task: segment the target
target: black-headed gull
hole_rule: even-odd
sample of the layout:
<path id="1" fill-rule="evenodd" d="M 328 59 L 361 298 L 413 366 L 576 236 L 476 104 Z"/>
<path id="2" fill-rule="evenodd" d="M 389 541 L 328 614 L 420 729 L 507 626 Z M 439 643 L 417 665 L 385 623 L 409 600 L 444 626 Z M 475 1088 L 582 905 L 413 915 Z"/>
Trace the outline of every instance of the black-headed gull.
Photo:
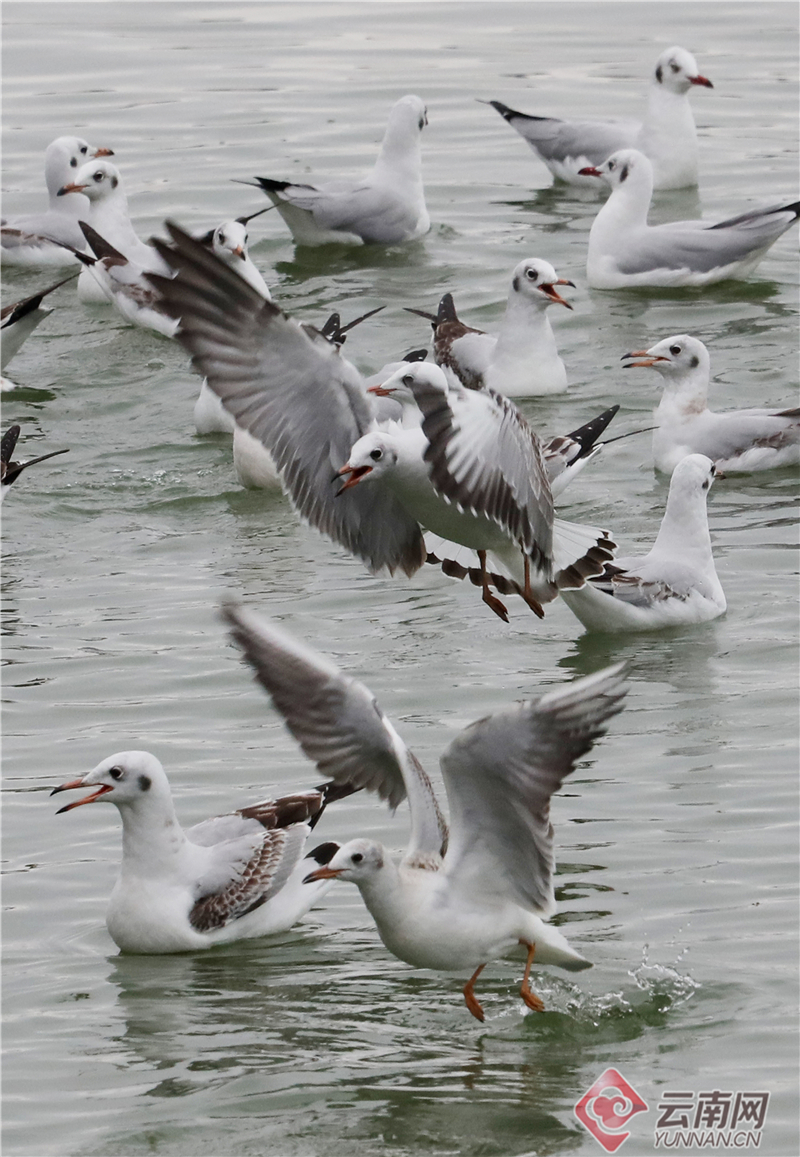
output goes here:
<path id="1" fill-rule="evenodd" d="M 33 331 L 53 310 L 41 307 L 41 303 L 45 297 L 78 275 L 70 274 L 67 278 L 61 279 L 56 283 L 21 300 L 4 306 L 0 314 L 0 369 L 4 370 L 6 366 L 17 353 L 27 338 Z"/>
<path id="2" fill-rule="evenodd" d="M 50 206 L 46 212 L 1 219 L 0 228 L 0 258 L 3 264 L 16 265 L 70 265 L 76 260 L 64 245 L 80 249 L 84 248 L 84 241 L 78 225 L 78 219 L 86 217 L 90 207 L 87 200 L 79 191 L 59 196 L 59 191 L 88 159 L 113 155 L 113 150 L 104 147 L 94 148 L 81 138 L 65 136 L 52 141 L 45 152 L 45 176 Z"/>
<path id="3" fill-rule="evenodd" d="M 144 750 L 112 754 L 86 775 L 56 787 L 51 794 L 85 788 L 96 790 L 61 809 L 59 813 L 102 800 L 117 805 L 123 825 L 122 866 L 107 909 L 107 929 L 121 950 L 136 953 L 165 953 L 208 948 L 216 944 L 286 931 L 305 914 L 327 886 L 309 890 L 302 882 L 314 864 L 326 863 L 339 845 L 327 842 L 306 856 L 306 844 L 326 805 L 366 786 L 357 767 L 349 780 L 341 761 L 336 763 L 335 776 L 319 788 L 259 802 L 182 830 L 175 812 L 168 780 L 159 759 Z M 229 606 L 223 611 L 232 633 L 262 685 L 272 692 L 271 677 L 279 684 L 290 675 L 304 680 L 306 696 L 301 708 L 319 716 L 332 707 L 327 678 L 319 680 L 319 670 L 331 668 L 336 679 L 343 681 L 336 668 L 243 608 Z M 273 698 L 293 733 L 292 715 L 299 705 L 287 704 L 278 689 Z M 390 793 L 393 806 L 399 801 L 396 791 Z M 264 638 L 270 640 L 271 653 L 265 651 Z M 272 663 L 282 670 L 271 674 Z"/>
<path id="4" fill-rule="evenodd" d="M 69 452 L 68 448 L 50 452 L 22 462 L 11 461 L 21 432 L 21 426 L 14 424 L 3 435 L 0 441 L 0 502 L 2 502 L 9 488 L 24 470 L 30 466 L 44 461 L 55 456 Z"/>
<path id="5" fill-rule="evenodd" d="M 387 720 L 383 720 L 393 758 L 380 764 L 370 749 L 371 734 L 358 728 L 354 710 L 343 726 L 323 735 L 330 748 L 337 742 L 354 763 L 361 749 L 377 773 L 398 764 L 411 812 L 412 837 L 403 859 L 397 864 L 382 845 L 367 839 L 355 839 L 340 847 L 325 867 L 315 869 L 305 878 L 311 883 L 339 878 L 356 884 L 388 950 L 411 966 L 471 974 L 462 992 L 471 1015 L 483 1022 L 485 1014 L 473 988 L 486 963 L 522 948 L 527 955 L 520 995 L 528 1008 L 541 1012 L 545 1004 L 530 989 L 531 964 L 555 965 L 574 972 L 592 967 L 547 920 L 556 910 L 553 881 L 555 863 L 550 808 L 551 798 L 605 730 L 607 721 L 621 710 L 625 689 L 622 663 L 510 709 L 485 717 L 464 729 L 439 758 L 450 811 L 450 829 L 443 834 L 440 809 L 427 776 Z M 300 707 L 297 727 L 321 730 L 313 717 L 303 720 Z M 375 726 L 362 707 L 361 716 Z"/>
<path id="6" fill-rule="evenodd" d="M 546 165 L 556 180 L 579 185 L 599 185 L 598 179 L 580 171 L 589 165 L 598 165 L 620 148 L 635 147 L 647 155 L 653 164 L 655 188 L 659 190 L 687 187 L 698 184 L 698 153 L 695 123 L 688 95 L 693 86 L 713 87 L 710 81 L 699 73 L 694 57 L 683 48 L 673 47 L 664 51 L 656 61 L 649 90 L 645 116 L 642 122 L 567 121 L 517 112 L 499 101 L 488 101 L 523 138 Z"/>
<path id="7" fill-rule="evenodd" d="M 90 203 L 90 210 L 85 220 L 106 242 L 144 270 L 166 272 L 166 267 L 153 248 L 138 237 L 130 219 L 127 199 L 119 170 L 110 161 L 100 160 L 86 163 L 58 191 L 58 196 L 66 196 L 76 192 L 84 194 Z M 97 303 L 108 303 L 108 297 L 88 270 L 84 269 L 78 283 L 79 300 Z"/>
<path id="8" fill-rule="evenodd" d="M 628 367 L 653 367 L 662 378 L 662 398 L 654 413 L 657 424 L 653 436 L 653 454 L 656 469 L 670 474 L 682 458 L 689 454 L 704 454 L 713 461 L 717 469 L 725 473 L 749 473 L 799 464 L 800 460 L 800 408 L 773 409 L 757 408 L 719 413 L 708 409 L 707 399 L 710 373 L 710 360 L 707 348 L 699 339 L 683 334 L 666 338 L 649 349 L 625 354 Z"/>
<path id="9" fill-rule="evenodd" d="M 432 321 L 434 354 L 437 363 L 450 371 L 468 388 L 492 388 L 513 398 L 535 396 L 562 392 L 568 387 L 566 370 L 559 353 L 546 309 L 556 302 L 572 310 L 571 304 L 560 295 L 555 286 L 575 286 L 572 282 L 559 277 L 552 265 L 542 259 L 528 258 L 519 263 L 513 271 L 505 313 L 497 334 L 489 334 L 465 325 L 457 316 L 451 294 L 447 293 L 441 298 L 436 316 L 417 309 L 408 310 Z"/>
<path id="10" fill-rule="evenodd" d="M 678 463 L 672 475 L 666 509 L 655 543 L 647 555 L 622 557 L 607 564 L 605 576 L 590 580 L 582 589 L 562 592 L 562 598 L 587 629 L 600 632 L 646 631 L 710 621 L 726 611 L 726 600 L 715 569 L 707 516 L 707 495 L 715 475 L 715 465 L 702 454 L 690 454 Z"/>
<path id="11" fill-rule="evenodd" d="M 270 449 L 290 498 L 303 518 L 361 559 L 372 571 L 400 569 L 411 576 L 427 561 L 422 529 L 430 518 L 434 533 L 479 550 L 499 552 L 530 607 L 541 615 L 541 602 L 555 598 L 566 571 L 572 583 L 603 570 L 598 557 L 608 558 L 612 547 L 604 531 L 562 524 L 554 537 L 552 496 L 538 440 L 510 401 L 486 392 L 465 391 L 482 412 L 453 416 L 444 397 L 442 416 L 451 429 L 426 412 L 424 430 L 379 431 L 374 405 L 358 372 L 320 336 L 314 337 L 258 294 L 182 230 L 168 224 L 175 248 L 156 243 L 162 256 L 176 271 L 174 278 L 152 277 L 174 315 L 182 318 L 178 337 L 193 356 L 193 363 L 238 422 Z M 377 462 L 362 441 L 367 433 L 400 439 L 414 477 L 412 498 L 397 470 L 386 472 L 387 484 L 375 483 Z M 445 386 L 430 385 L 435 407 L 448 387 L 440 368 L 431 366 Z M 504 618 L 506 611 L 483 583 L 483 599 Z M 493 406 L 495 421 L 483 431 L 479 425 Z M 352 454 L 356 447 L 367 456 L 357 467 Z M 337 489 L 334 482 L 347 472 L 347 483 Z M 453 462 L 453 450 L 461 452 L 461 462 Z M 569 541 L 569 552 L 561 552 L 560 543 Z M 359 485 L 374 472 L 371 485 Z M 422 460 L 427 439 L 431 452 Z"/>
<path id="12" fill-rule="evenodd" d="M 651 226 L 646 222 L 652 196 L 652 167 L 647 157 L 636 149 L 615 151 L 603 164 L 583 170 L 602 177 L 611 188 L 610 196 L 597 215 L 590 230 L 587 261 L 587 279 L 590 286 L 601 290 L 646 286 L 702 286 L 727 279 L 746 277 L 756 267 L 770 247 L 800 217 L 800 202 L 780 203 L 713 223 L 700 220 L 680 221 Z"/>
<path id="13" fill-rule="evenodd" d="M 355 244 L 368 243 L 393 244 L 421 237 L 430 229 L 430 219 L 425 202 L 422 174 L 420 142 L 421 131 L 428 122 L 425 104 L 418 96 L 408 95 L 400 99 L 392 108 L 375 166 L 365 177 L 357 180 L 336 180 L 313 185 L 263 177 L 256 178 L 256 183 L 272 201 L 290 229 L 295 242 L 302 245 L 319 245 L 333 242 Z"/>

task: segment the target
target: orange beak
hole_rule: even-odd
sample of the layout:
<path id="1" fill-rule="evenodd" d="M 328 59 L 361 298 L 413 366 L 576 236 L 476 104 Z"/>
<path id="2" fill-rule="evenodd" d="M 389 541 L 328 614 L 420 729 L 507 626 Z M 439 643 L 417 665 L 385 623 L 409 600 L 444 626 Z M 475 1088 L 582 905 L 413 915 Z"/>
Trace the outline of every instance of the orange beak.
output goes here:
<path id="1" fill-rule="evenodd" d="M 390 397 L 395 391 L 394 387 L 387 389 L 382 383 L 368 388 L 367 392 L 373 393 L 375 395 L 381 397 Z"/>
<path id="2" fill-rule="evenodd" d="M 55 814 L 60 814 L 82 805 L 94 802 L 107 792 L 113 790 L 111 785 L 100 785 L 96 791 L 81 799 L 73 802 L 59 809 Z M 83 779 L 78 779 L 63 784 L 53 789 L 50 794 L 52 795 L 67 790 L 82 788 L 84 785 Z"/>
<path id="3" fill-rule="evenodd" d="M 96 150 L 93 154 L 93 158 L 96 158 L 106 156 L 111 156 L 115 155 L 113 150 L 109 148 L 105 147 L 101 147 Z"/>
<path id="4" fill-rule="evenodd" d="M 559 294 L 555 288 L 556 285 L 565 285 L 575 288 L 574 283 L 565 279 L 560 279 L 550 284 L 541 284 L 540 289 L 551 298 L 554 302 L 559 303 L 572 310 L 573 306 Z"/>
<path id="5" fill-rule="evenodd" d="M 362 478 L 372 471 L 372 467 L 368 466 L 351 467 L 348 463 L 337 472 L 337 477 L 350 476 L 337 493 L 336 498 L 348 489 L 358 484 Z"/>
<path id="6" fill-rule="evenodd" d="M 710 88 L 714 87 L 711 81 L 702 75 L 697 75 L 697 76 L 689 78 L 691 84 L 698 85 Z"/>
<path id="7" fill-rule="evenodd" d="M 313 871 L 303 879 L 303 883 L 313 882 L 321 880 L 332 879 L 338 878 L 342 870 L 332 869 L 329 867 L 322 867 Z"/>
<path id="8" fill-rule="evenodd" d="M 57 196 L 60 196 L 75 192 L 81 192 L 87 187 L 84 185 L 71 183 L 63 186 L 57 191 Z"/>
<path id="9" fill-rule="evenodd" d="M 632 358 L 645 359 L 640 361 L 631 361 L 622 368 L 643 367 L 651 367 L 657 362 L 670 360 L 660 355 L 656 356 L 652 356 L 646 351 L 635 351 L 622 355 L 621 360 L 625 361 Z"/>
<path id="10" fill-rule="evenodd" d="M 244 251 L 242 246 L 238 246 L 232 251 L 234 255 L 238 256 L 243 260 L 247 259 L 246 258 Z"/>

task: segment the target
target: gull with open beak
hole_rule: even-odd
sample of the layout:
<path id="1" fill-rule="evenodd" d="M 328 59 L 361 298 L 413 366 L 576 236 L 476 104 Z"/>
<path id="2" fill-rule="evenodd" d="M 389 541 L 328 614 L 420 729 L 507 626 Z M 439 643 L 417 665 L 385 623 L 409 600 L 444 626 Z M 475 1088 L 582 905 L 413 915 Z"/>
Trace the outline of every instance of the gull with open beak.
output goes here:
<path id="1" fill-rule="evenodd" d="M 574 283 L 558 276 L 552 265 L 541 258 L 529 258 L 520 262 L 513 271 L 505 312 L 497 334 L 489 334 L 465 325 L 457 316 L 452 296 L 448 293 L 441 298 L 436 315 L 407 307 L 408 311 L 426 318 L 432 323 L 435 361 L 465 386 L 472 389 L 490 388 L 514 398 L 561 393 L 568 387 L 566 369 L 559 354 L 547 311 L 550 305 L 559 304 L 572 311 L 572 306 L 557 290 L 557 285 L 574 287 Z"/>

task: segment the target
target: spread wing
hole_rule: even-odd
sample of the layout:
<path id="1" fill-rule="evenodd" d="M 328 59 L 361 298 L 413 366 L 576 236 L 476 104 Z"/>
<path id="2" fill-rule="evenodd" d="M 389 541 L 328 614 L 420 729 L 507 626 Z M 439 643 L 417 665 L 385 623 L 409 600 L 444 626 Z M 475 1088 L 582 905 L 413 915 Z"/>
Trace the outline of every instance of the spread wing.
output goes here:
<path id="1" fill-rule="evenodd" d="M 545 916 L 553 913 L 555 906 L 552 878 L 554 868 L 553 831 L 549 816 L 551 797 L 603 733 L 608 720 L 621 710 L 624 693 L 624 664 L 618 664 L 514 709 L 492 715 L 469 726 L 450 746 L 441 759 L 450 809 L 451 841 L 444 867 L 454 886 L 468 891 L 495 892 Z"/>
<path id="2" fill-rule="evenodd" d="M 332 662 L 297 641 L 270 622 L 238 606 L 229 605 L 222 609 L 233 637 L 306 755 L 316 763 L 321 773 L 338 784 L 367 789 L 386 799 L 394 809 L 407 795 L 411 814 L 411 851 L 439 852 L 447 840 L 447 829 L 427 775 L 384 714 L 371 692 L 360 682 L 343 674 Z"/>
<path id="3" fill-rule="evenodd" d="M 161 256 L 176 272 L 174 279 L 148 275 L 161 293 L 169 314 L 182 319 L 177 339 L 190 351 L 194 365 L 239 424 L 261 442 L 273 456 L 285 488 L 299 513 L 310 523 L 364 561 L 371 570 L 399 568 L 411 576 L 424 562 L 424 545 L 418 525 L 384 487 L 357 487 L 345 504 L 336 502 L 337 472 L 346 462 L 352 445 L 373 425 L 373 410 L 357 371 L 324 339 L 313 337 L 272 303 L 267 301 L 210 251 L 173 224 L 168 226 L 175 248 L 153 241 Z"/>

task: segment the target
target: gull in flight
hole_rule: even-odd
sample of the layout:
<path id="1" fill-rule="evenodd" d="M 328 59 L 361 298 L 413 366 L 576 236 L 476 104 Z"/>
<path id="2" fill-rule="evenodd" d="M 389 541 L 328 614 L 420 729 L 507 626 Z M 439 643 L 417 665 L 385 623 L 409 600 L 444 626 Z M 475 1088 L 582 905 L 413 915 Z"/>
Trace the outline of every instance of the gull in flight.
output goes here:
<path id="1" fill-rule="evenodd" d="M 332 243 L 360 244 L 365 243 L 393 244 L 418 238 L 430 230 L 430 219 L 425 203 L 421 162 L 420 135 L 427 122 L 427 109 L 418 96 L 408 95 L 397 101 L 390 112 L 386 130 L 375 165 L 365 177 L 357 180 L 340 180 L 311 184 L 261 177 L 245 184 L 254 184 L 266 193 L 289 227 L 296 244 L 311 246 Z"/>
<path id="2" fill-rule="evenodd" d="M 77 191 L 61 196 L 59 191 L 88 159 L 113 155 L 113 150 L 104 147 L 94 148 L 81 138 L 65 136 L 52 141 L 45 152 L 45 177 L 49 200 L 49 210 L 38 214 L 29 214 L 2 220 L 0 224 L 0 258 L 3 264 L 31 266 L 36 265 L 72 265 L 75 257 L 69 253 L 69 247 L 82 249 L 85 243 L 78 224 L 80 218 L 87 218 L 90 208 L 87 198 Z"/>
<path id="3" fill-rule="evenodd" d="M 725 412 L 714 412 L 708 408 L 707 399 L 710 374 L 710 360 L 707 348 L 698 338 L 683 334 L 666 338 L 649 349 L 626 354 L 627 367 L 652 367 L 662 378 L 662 397 L 655 411 L 656 426 L 653 436 L 653 453 L 656 470 L 671 473 L 681 459 L 690 454 L 703 454 L 714 462 L 717 470 L 726 473 L 750 473 L 800 464 L 800 408 L 773 409 L 757 408 Z"/>
<path id="4" fill-rule="evenodd" d="M 563 600 L 588 630 L 601 632 L 645 631 L 710 621 L 726 611 L 726 600 L 715 569 L 707 517 L 707 495 L 716 473 L 713 461 L 701 454 L 690 454 L 678 463 L 672 475 L 666 509 L 655 543 L 647 555 L 621 557 L 607 564 L 604 575 L 590 580 L 582 589 L 562 592 Z"/>
<path id="5" fill-rule="evenodd" d="M 644 154 L 632 148 L 615 152 L 599 166 L 581 170 L 603 178 L 612 190 L 590 228 L 587 263 L 587 281 L 593 289 L 614 289 L 645 286 L 663 287 L 702 286 L 732 278 L 744 278 L 758 265 L 768 250 L 800 216 L 800 202 L 778 203 L 714 223 L 697 220 L 670 222 L 651 227 L 647 222 L 653 188 L 651 163 Z"/>
<path id="6" fill-rule="evenodd" d="M 470 398 L 463 405 L 448 401 L 447 384 L 439 367 L 426 367 L 445 382 L 420 380 L 420 388 L 437 417 L 427 412 L 414 386 L 424 428 L 379 429 L 373 403 L 358 372 L 319 335 L 315 337 L 260 296 L 176 226 L 168 225 L 174 248 L 156 242 L 161 256 L 177 270 L 175 278 L 150 277 L 164 296 L 168 311 L 181 318 L 179 338 L 235 420 L 270 449 L 287 492 L 301 515 L 376 571 L 399 569 L 412 576 L 427 560 L 422 528 L 478 551 L 484 568 L 486 550 L 500 556 L 530 608 L 541 616 L 541 603 L 555 599 L 563 582 L 580 585 L 590 573 L 600 573 L 613 548 L 604 531 L 554 521 L 552 495 L 538 439 L 510 400 L 485 392 L 464 391 Z M 491 592 L 487 573 L 481 585 L 483 600 L 504 619 L 507 611 Z M 399 447 L 407 473 L 396 469 L 395 445 Z M 390 441 L 369 447 L 364 436 Z M 345 483 L 336 491 L 333 482 L 347 474 Z M 490 427 L 480 427 L 490 415 Z"/>
<path id="7" fill-rule="evenodd" d="M 695 122 L 688 96 L 694 86 L 713 87 L 712 82 L 699 73 L 695 59 L 687 50 L 676 46 L 665 50 L 656 61 L 649 89 L 646 112 L 643 122 L 628 121 L 602 122 L 592 120 L 570 121 L 518 112 L 499 101 L 486 101 L 518 132 L 550 170 L 556 180 L 578 185 L 599 185 L 597 179 L 584 171 L 587 166 L 599 165 L 615 150 L 630 147 L 637 148 L 651 159 L 654 172 L 654 189 L 661 190 L 689 187 L 698 184 L 698 152 Z"/>
<path id="8" fill-rule="evenodd" d="M 558 353 L 554 335 L 547 313 L 548 307 L 556 303 L 572 309 L 572 305 L 559 294 L 557 286 L 575 286 L 572 282 L 559 277 L 552 265 L 542 259 L 530 258 L 519 263 L 513 271 L 505 313 L 497 334 L 489 334 L 465 325 L 457 316 L 452 296 L 449 292 L 441 298 L 436 316 L 407 306 L 408 311 L 428 319 L 432 323 L 435 360 L 468 388 L 476 389 L 488 387 L 513 398 L 559 393 L 567 388 L 566 368 Z"/>

